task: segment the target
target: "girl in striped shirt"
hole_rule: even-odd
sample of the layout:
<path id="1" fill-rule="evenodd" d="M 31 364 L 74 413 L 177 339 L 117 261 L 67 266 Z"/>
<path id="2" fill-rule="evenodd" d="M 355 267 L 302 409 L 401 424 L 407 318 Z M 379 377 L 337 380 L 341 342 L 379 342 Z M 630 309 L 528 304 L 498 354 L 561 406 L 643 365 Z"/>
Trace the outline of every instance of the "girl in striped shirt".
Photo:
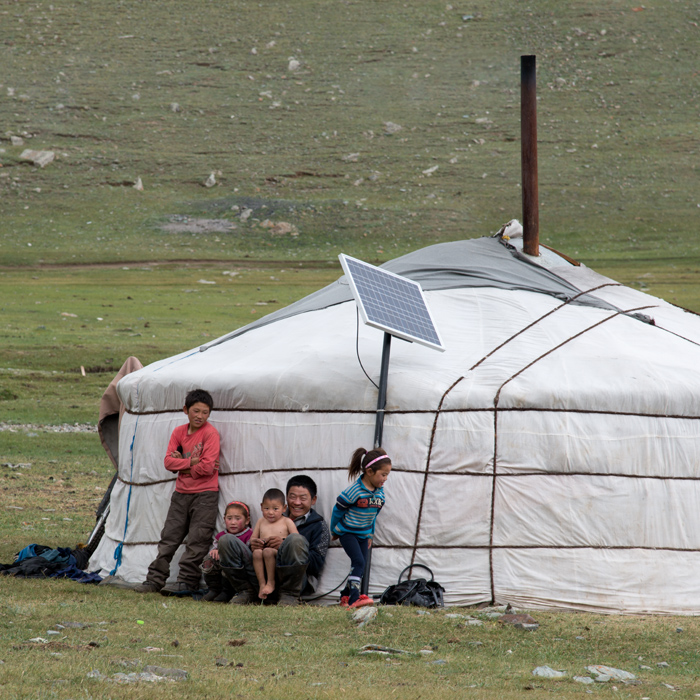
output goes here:
<path id="1" fill-rule="evenodd" d="M 334 539 L 339 539 L 344 550 L 351 560 L 351 571 L 349 576 L 347 589 L 350 594 L 341 596 L 341 605 L 353 608 L 374 603 L 369 596 L 359 594 L 368 550 L 371 545 L 377 515 L 385 503 L 383 487 L 389 475 L 392 466 L 391 461 L 384 450 L 379 448 L 368 451 L 363 448 L 358 448 L 353 455 L 348 469 L 349 479 L 357 477 L 356 481 L 339 495 L 332 511 L 330 528 Z"/>

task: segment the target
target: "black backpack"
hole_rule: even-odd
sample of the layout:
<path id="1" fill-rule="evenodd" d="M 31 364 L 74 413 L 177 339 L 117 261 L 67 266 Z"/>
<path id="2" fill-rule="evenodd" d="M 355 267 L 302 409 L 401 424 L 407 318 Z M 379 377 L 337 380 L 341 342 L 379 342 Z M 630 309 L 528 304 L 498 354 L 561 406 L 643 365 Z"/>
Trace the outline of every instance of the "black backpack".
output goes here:
<path id="1" fill-rule="evenodd" d="M 425 565 L 415 564 L 407 567 L 400 573 L 397 584 L 389 586 L 383 593 L 378 604 L 389 605 L 411 605 L 429 608 L 444 608 L 443 594 L 445 589 L 435 581 L 432 570 Z M 418 567 L 427 570 L 431 577 L 429 581 L 424 578 L 402 581 L 402 576 L 408 571 Z"/>

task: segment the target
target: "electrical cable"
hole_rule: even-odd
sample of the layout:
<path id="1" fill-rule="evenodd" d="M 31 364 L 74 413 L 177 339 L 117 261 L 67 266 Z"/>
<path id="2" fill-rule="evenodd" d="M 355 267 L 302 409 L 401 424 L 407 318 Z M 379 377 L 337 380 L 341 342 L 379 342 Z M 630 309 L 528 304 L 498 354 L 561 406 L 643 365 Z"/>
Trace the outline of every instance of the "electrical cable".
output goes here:
<path id="1" fill-rule="evenodd" d="M 308 602 L 317 600 L 331 594 L 340 588 L 348 579 L 347 575 L 336 587 L 325 593 L 320 594 L 312 597 L 304 596 L 301 598 L 304 602 Z"/>
<path id="2" fill-rule="evenodd" d="M 359 311 L 356 305 L 356 352 L 359 364 L 361 368 L 365 375 L 372 384 L 379 390 L 379 386 L 374 382 L 366 371 L 361 361 L 359 351 Z"/>

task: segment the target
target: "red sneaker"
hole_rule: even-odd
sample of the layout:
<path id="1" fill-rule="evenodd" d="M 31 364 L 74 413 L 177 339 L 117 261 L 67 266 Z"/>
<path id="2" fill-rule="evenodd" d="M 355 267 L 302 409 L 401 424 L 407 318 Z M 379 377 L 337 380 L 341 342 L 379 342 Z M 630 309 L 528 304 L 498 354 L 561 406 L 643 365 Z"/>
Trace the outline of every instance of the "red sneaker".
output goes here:
<path id="1" fill-rule="evenodd" d="M 360 597 L 352 604 L 348 606 L 351 610 L 352 609 L 374 604 L 374 600 L 366 595 L 360 595 Z"/>
<path id="2" fill-rule="evenodd" d="M 349 596 L 345 595 L 341 597 L 339 603 L 340 607 L 345 608 L 349 607 L 348 606 L 349 600 Z"/>

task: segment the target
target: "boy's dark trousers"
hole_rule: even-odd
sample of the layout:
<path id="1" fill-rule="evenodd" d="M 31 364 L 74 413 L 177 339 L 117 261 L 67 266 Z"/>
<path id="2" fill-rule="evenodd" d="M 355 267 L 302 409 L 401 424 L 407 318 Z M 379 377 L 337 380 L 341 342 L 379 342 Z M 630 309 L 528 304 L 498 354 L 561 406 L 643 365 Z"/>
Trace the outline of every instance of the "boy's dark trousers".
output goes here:
<path id="1" fill-rule="evenodd" d="M 201 570 L 200 566 L 211 546 L 217 519 L 219 495 L 218 491 L 207 491 L 199 493 L 187 494 L 173 492 L 171 502 L 161 534 L 157 556 L 149 567 L 146 579 L 161 588 L 165 585 L 170 573 L 170 563 L 176 551 L 187 537 L 185 551 L 180 560 L 177 580 L 185 584 L 192 591 L 200 589 Z"/>

